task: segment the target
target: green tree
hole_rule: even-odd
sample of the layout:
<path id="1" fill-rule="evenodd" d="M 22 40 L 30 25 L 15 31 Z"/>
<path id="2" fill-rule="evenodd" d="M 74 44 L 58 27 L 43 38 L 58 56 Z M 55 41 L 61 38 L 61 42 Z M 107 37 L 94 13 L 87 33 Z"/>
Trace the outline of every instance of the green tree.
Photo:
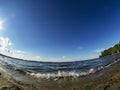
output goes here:
<path id="1" fill-rule="evenodd" d="M 114 45 L 114 46 L 107 49 L 106 49 L 102 52 L 101 53 L 99 57 L 105 57 L 106 56 L 115 54 L 120 53 L 120 41 L 119 43 Z"/>

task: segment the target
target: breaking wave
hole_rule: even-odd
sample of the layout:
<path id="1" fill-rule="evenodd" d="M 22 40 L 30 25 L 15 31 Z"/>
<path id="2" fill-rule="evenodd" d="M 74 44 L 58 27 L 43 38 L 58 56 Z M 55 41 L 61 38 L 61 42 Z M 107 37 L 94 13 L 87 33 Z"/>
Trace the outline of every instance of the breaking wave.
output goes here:
<path id="1" fill-rule="evenodd" d="M 110 56 L 103 58 L 94 59 L 90 60 L 81 61 L 71 62 L 46 62 L 30 61 L 17 59 L 8 57 L 2 56 L 2 58 L 0 58 L 0 64 L 9 69 L 23 74 L 28 75 L 35 78 L 48 79 L 52 79 L 56 80 L 60 78 L 68 77 L 77 78 L 81 76 L 89 75 L 90 74 L 95 73 L 95 72 L 103 69 L 109 67 L 119 61 L 120 61 L 120 56 L 119 54 L 115 54 L 117 55 Z"/>
<path id="2" fill-rule="evenodd" d="M 68 77 L 79 78 L 77 77 L 88 75 L 95 72 L 97 70 L 91 69 L 87 72 L 78 72 L 70 71 L 72 72 L 59 71 L 56 73 L 26 73 L 34 77 L 41 78 L 48 78 L 46 79 L 55 78 L 61 78 Z"/>

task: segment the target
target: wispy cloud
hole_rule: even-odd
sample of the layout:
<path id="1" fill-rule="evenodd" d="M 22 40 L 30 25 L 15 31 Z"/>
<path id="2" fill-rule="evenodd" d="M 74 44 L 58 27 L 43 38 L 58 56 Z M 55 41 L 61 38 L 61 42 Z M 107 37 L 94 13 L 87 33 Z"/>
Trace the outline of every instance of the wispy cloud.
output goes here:
<path id="1" fill-rule="evenodd" d="M 95 50 L 95 52 L 99 53 L 103 51 L 105 49 L 103 48 Z"/>
<path id="2" fill-rule="evenodd" d="M 0 30 L 2 30 L 6 27 L 4 27 L 5 20 L 0 18 Z"/>
<path id="3" fill-rule="evenodd" d="M 65 57 L 67 56 L 62 56 L 63 59 L 67 58 Z"/>
<path id="4" fill-rule="evenodd" d="M 22 50 L 15 50 L 16 54 L 17 53 L 25 54 L 26 52 Z"/>
<path id="5" fill-rule="evenodd" d="M 8 37 L 0 37 L 0 49 L 3 50 L 8 50 L 9 46 L 13 45 L 12 44 L 12 43 Z"/>
<path id="6" fill-rule="evenodd" d="M 89 59 L 94 59 L 99 57 L 96 55 L 92 55 L 87 58 Z"/>
<path id="7" fill-rule="evenodd" d="M 91 55 L 81 56 L 82 61 L 83 60 L 88 60 L 98 58 L 100 56 L 97 54 L 89 54 Z"/>
<path id="8" fill-rule="evenodd" d="M 5 52 L 4 53 L 17 56 L 17 54 L 22 54 L 20 55 L 27 53 L 25 51 L 21 50 L 12 49 L 11 47 L 13 44 L 9 38 L 7 37 L 0 37 L 0 48 L 1 52 Z"/>
<path id="9" fill-rule="evenodd" d="M 79 50 L 82 50 L 84 48 L 80 46 L 76 48 Z"/>
<path id="10" fill-rule="evenodd" d="M 14 44 L 13 44 L 9 38 L 7 37 L 0 37 L 0 52 L 6 55 L 13 56 L 11 57 L 19 58 L 27 60 L 34 60 L 32 61 L 36 60 L 39 61 L 54 62 L 65 62 L 70 61 L 81 60 L 78 58 L 79 59 L 75 58 L 77 59 L 70 57 L 64 55 L 60 57 L 55 57 L 57 58 L 53 57 L 44 57 L 40 56 L 28 55 L 30 54 L 25 51 L 17 49 L 13 49 L 12 46 L 13 45 L 16 45 Z M 83 49 L 83 47 L 78 47 L 78 49 Z M 94 57 L 89 57 L 92 58 Z"/>

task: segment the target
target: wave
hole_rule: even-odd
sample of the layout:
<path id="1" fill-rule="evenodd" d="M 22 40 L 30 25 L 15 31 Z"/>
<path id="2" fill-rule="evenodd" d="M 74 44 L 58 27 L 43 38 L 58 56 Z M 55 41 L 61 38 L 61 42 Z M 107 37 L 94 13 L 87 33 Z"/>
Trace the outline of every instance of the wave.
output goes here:
<path id="1" fill-rule="evenodd" d="M 81 76 L 89 75 L 90 74 L 96 72 L 96 70 L 95 70 L 92 68 L 86 72 L 80 72 L 72 71 L 66 72 L 68 71 L 64 72 L 66 71 L 59 71 L 56 73 L 31 73 L 29 72 L 26 74 L 30 74 L 28 75 L 38 78 L 47 78 L 45 79 L 59 78 L 70 77 L 77 78 Z"/>
<path id="2" fill-rule="evenodd" d="M 70 77 L 75 78 L 77 78 L 81 76 L 84 76 L 95 73 L 96 72 L 104 69 L 107 68 L 116 63 L 119 61 L 120 61 L 120 59 L 117 60 L 112 63 L 105 66 L 97 67 L 99 68 L 95 69 L 92 68 L 85 72 L 80 72 L 72 71 L 66 72 L 68 71 L 64 72 L 66 71 L 59 71 L 56 73 L 35 73 L 27 72 L 27 74 L 36 78 L 48 79 L 52 79 L 56 80 L 60 78 Z"/>
<path id="3" fill-rule="evenodd" d="M 109 67 L 114 64 L 118 62 L 119 60 L 120 62 L 120 59 L 117 58 L 120 58 L 120 54 L 119 56 L 112 56 L 105 58 L 101 58 L 93 60 L 83 61 L 76 62 L 56 63 L 46 62 L 48 63 L 44 62 L 35 62 L 19 60 L 10 58 L 5 58 L 7 59 L 0 60 L 0 63 L 6 68 L 17 72 L 21 74 L 21 73 L 36 78 L 47 79 L 51 79 L 56 80 L 60 78 L 64 78 L 68 77 L 69 79 L 69 77 L 76 78 L 83 76 L 84 76 L 97 72 L 95 71 L 103 70 L 105 68 Z"/>

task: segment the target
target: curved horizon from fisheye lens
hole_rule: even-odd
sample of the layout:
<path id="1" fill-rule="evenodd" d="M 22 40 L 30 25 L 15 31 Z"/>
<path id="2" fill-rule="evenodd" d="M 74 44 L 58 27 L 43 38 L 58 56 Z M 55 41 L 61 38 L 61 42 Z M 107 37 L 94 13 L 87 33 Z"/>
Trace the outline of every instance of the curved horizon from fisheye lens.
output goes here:
<path id="1" fill-rule="evenodd" d="M 103 50 L 112 46 L 118 42 L 119 42 L 120 30 L 120 1 L 118 0 L 83 0 L 29 0 L 31 1 L 23 0 L 0 0 L 0 54 L 2 54 L 13 57 L 18 58 L 29 60 L 33 60 L 53 62 L 79 61 L 82 60 L 97 58 Z"/>

